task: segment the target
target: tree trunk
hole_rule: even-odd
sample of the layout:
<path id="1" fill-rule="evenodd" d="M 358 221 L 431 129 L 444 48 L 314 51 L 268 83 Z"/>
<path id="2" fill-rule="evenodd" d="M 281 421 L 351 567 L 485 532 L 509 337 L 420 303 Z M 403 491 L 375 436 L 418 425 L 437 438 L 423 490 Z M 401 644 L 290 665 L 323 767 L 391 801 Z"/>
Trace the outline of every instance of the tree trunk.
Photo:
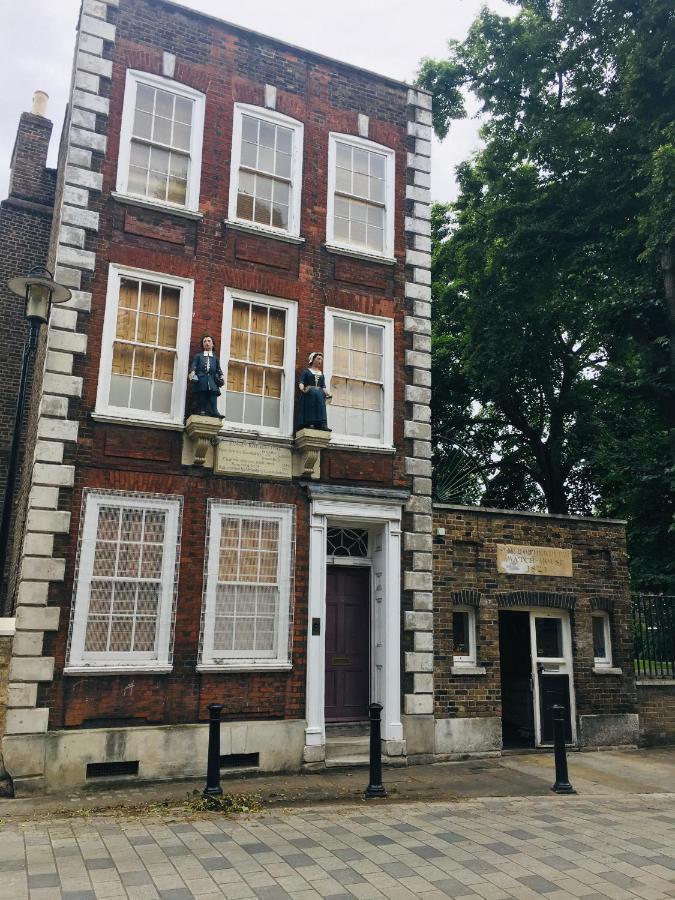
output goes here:
<path id="1" fill-rule="evenodd" d="M 669 325 L 670 357 L 670 376 L 668 382 L 668 392 L 670 402 L 666 404 L 668 420 L 671 463 L 675 470 L 675 276 L 672 247 L 668 246 L 661 253 L 661 265 L 664 283 L 664 288 Z"/>

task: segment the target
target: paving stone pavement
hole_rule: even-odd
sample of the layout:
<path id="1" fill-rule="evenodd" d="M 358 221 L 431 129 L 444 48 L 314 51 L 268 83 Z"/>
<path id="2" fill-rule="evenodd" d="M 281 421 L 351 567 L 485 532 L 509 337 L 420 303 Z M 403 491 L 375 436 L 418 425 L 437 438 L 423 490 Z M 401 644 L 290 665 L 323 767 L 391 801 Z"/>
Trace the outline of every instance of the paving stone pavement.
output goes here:
<path id="1" fill-rule="evenodd" d="M 192 898 L 246 900 L 381 898 L 400 900 L 407 898 L 481 900 L 544 897 L 554 900 L 569 898 L 642 898 L 646 900 L 675 897 L 675 794 L 481 799 L 457 803 L 418 802 L 378 805 L 377 801 L 355 805 L 273 810 L 259 815 L 228 818 L 216 815 L 128 818 L 103 815 L 82 819 L 51 818 L 7 824 L 0 828 L 0 899 L 5 900 L 87 900 L 125 898 L 132 900 L 188 900 Z"/>

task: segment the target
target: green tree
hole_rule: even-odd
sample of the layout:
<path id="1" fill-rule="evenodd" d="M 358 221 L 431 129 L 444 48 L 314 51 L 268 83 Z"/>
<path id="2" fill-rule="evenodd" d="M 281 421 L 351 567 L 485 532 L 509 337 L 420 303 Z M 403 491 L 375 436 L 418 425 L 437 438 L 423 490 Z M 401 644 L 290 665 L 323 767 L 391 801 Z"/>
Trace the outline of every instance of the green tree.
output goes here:
<path id="1" fill-rule="evenodd" d="M 432 220 L 434 417 L 435 464 L 441 470 L 449 447 L 458 446 L 483 461 L 483 504 L 543 507 L 552 512 L 602 512 L 627 516 L 634 574 L 642 583 L 675 585 L 675 555 L 672 551 L 673 481 L 675 454 L 675 301 L 673 297 L 675 50 L 675 9 L 669 0 L 523 0 L 513 18 L 482 10 L 463 43 L 450 43 L 448 61 L 423 60 L 418 81 L 434 93 L 434 128 L 443 137 L 454 118 L 464 115 L 461 90 L 469 88 L 481 101 L 483 150 L 458 168 L 459 198 L 453 206 L 435 208 Z"/>

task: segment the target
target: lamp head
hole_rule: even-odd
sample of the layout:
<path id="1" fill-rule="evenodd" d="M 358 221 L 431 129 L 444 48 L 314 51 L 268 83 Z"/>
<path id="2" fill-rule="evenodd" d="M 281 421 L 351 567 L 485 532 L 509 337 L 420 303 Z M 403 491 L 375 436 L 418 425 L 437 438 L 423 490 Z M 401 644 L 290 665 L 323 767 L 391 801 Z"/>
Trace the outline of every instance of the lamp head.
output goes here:
<path id="1" fill-rule="evenodd" d="M 51 303 L 63 303 L 70 299 L 72 294 L 68 288 L 54 281 L 50 271 L 42 267 L 35 267 L 25 276 L 16 276 L 8 281 L 8 287 L 15 294 L 24 298 L 26 306 L 25 315 L 28 320 L 37 324 L 48 322 Z"/>

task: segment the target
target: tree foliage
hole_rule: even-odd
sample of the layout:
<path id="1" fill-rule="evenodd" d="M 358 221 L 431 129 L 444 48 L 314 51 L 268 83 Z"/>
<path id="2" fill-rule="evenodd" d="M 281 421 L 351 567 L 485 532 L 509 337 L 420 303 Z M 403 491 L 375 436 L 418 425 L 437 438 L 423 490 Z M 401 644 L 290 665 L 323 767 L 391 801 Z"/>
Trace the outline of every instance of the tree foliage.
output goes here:
<path id="1" fill-rule="evenodd" d="M 646 587 L 675 587 L 673 536 L 675 456 L 675 299 L 673 295 L 673 246 L 675 242 L 675 13 L 671 0 L 523 0 L 511 18 L 483 9 L 463 43 L 451 42 L 447 61 L 423 60 L 417 82 L 434 93 L 434 128 L 441 138 L 464 113 L 463 90 L 471 90 L 481 102 L 483 150 L 458 167 L 458 202 L 434 208 L 432 218 L 433 368 L 434 384 L 433 415 L 436 471 L 442 472 L 459 448 L 482 463 L 466 482 L 466 490 L 475 497 L 479 475 L 482 504 L 543 509 L 558 513 L 594 511 L 628 518 L 633 577 Z"/>

